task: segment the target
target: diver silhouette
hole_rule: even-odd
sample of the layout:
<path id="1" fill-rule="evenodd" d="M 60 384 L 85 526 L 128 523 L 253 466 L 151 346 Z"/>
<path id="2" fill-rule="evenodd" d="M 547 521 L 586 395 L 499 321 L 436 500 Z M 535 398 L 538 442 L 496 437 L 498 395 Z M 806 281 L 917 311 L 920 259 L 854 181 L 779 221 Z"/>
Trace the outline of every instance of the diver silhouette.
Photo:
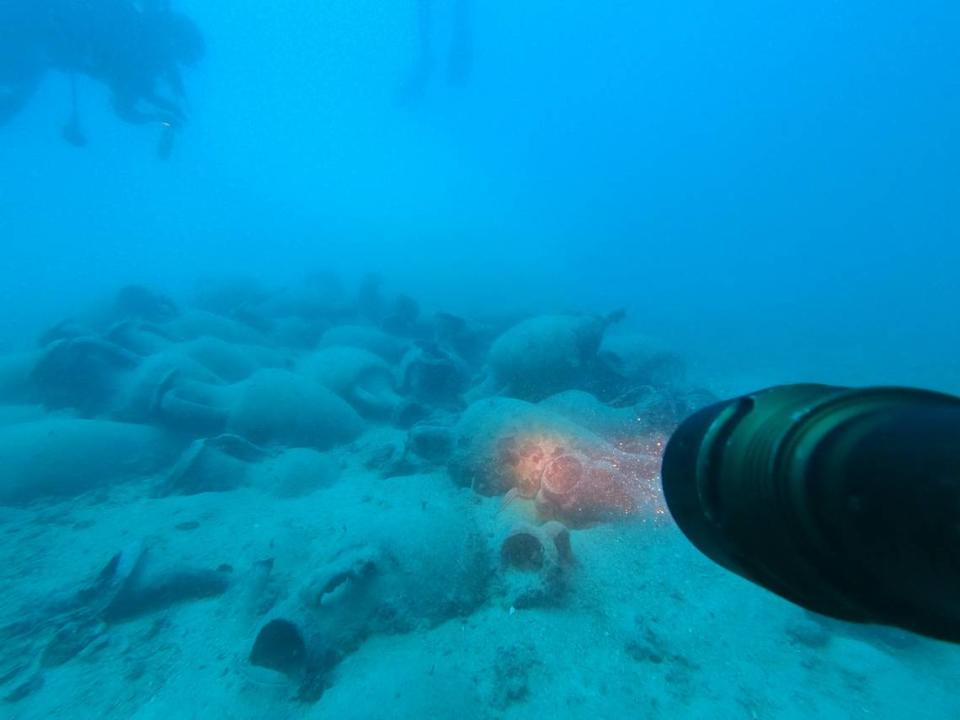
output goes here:
<path id="1" fill-rule="evenodd" d="M 48 70 L 59 70 L 70 77 L 71 111 L 62 134 L 66 141 L 78 147 L 86 144 L 86 135 L 82 126 L 77 95 L 77 77 L 83 75 L 107 86 L 111 94 L 114 112 L 120 119 L 132 124 L 156 124 L 163 128 L 157 154 L 164 158 L 171 151 L 174 135 L 186 121 L 186 99 L 181 68 L 195 65 L 204 55 L 205 43 L 199 30 L 190 19 L 172 9 L 168 0 L 0 0 L 0 126 L 8 121 L 26 105 Z"/>
<path id="2" fill-rule="evenodd" d="M 437 64 L 434 47 L 435 0 L 416 0 L 417 42 L 417 55 L 413 66 L 401 88 L 399 99 L 402 104 L 412 104 L 421 99 L 425 93 Z M 472 0 L 451 0 L 451 36 L 446 59 L 446 78 L 449 85 L 464 85 L 468 80 L 472 70 L 473 58 L 473 31 L 471 19 Z"/>

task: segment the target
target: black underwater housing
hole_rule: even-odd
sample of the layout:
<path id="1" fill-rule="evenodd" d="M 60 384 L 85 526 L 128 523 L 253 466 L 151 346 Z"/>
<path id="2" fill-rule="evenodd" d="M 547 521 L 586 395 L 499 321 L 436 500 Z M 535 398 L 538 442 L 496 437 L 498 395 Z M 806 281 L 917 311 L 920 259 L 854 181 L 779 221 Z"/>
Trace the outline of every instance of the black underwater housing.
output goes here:
<path id="1" fill-rule="evenodd" d="M 666 504 L 679 527 L 698 549 L 722 566 L 811 611 L 847 621 L 893 625 L 941 640 L 960 642 L 960 397 L 906 388 L 852 389 L 819 385 L 789 385 L 766 389 L 704 408 L 684 421 L 668 441 L 661 470 Z"/>

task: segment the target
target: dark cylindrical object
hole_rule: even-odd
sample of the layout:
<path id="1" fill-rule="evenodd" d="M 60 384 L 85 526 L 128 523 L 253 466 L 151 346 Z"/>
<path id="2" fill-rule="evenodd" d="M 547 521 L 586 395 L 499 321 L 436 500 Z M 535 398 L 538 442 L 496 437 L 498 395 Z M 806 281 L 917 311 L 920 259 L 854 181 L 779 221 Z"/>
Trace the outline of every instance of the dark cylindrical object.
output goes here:
<path id="1" fill-rule="evenodd" d="M 705 408 L 684 421 L 666 446 L 662 471 L 666 502 L 679 527 L 700 550 L 719 564 L 807 609 L 844 620 L 894 625 L 939 639 L 960 642 L 960 397 L 906 388 L 849 389 L 819 385 L 792 385 L 771 388 Z"/>

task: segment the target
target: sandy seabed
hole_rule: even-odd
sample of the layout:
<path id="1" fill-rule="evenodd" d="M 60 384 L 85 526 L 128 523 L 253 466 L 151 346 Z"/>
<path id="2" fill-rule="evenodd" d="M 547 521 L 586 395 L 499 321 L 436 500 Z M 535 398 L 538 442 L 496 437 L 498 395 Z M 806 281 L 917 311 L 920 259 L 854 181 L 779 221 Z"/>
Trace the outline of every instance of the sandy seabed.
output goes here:
<path id="1" fill-rule="evenodd" d="M 132 287 L 44 332 L 39 343 L 0 358 L 0 713 L 11 718 L 616 718 L 960 718 L 960 649 L 893 630 L 852 626 L 815 617 L 717 568 L 693 549 L 666 514 L 656 485 L 661 444 L 682 416 L 712 399 L 709 389 L 691 384 L 681 359 L 615 313 L 465 318 L 422 310 L 409 296 L 390 294 L 372 279 L 348 289 L 327 278 L 312 278 L 301 286 L 270 292 L 245 283 L 223 284 L 177 304 L 155 291 Z"/>

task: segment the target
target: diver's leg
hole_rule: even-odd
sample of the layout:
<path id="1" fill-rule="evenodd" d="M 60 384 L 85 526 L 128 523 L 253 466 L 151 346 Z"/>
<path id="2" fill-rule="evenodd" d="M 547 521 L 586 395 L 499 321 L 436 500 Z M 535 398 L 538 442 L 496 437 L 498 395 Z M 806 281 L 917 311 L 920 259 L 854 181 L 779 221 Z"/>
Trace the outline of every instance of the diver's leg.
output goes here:
<path id="1" fill-rule="evenodd" d="M 417 58 L 412 70 L 403 85 L 400 95 L 401 102 L 408 103 L 418 100 L 424 93 L 434 66 L 432 30 L 433 20 L 433 0 L 416 0 L 417 6 L 417 35 L 418 45 Z"/>
<path id="2" fill-rule="evenodd" d="M 447 70 L 447 81 L 453 85 L 463 85 L 469 78 L 473 61 L 473 33 L 471 13 L 472 9 L 472 0 L 454 0 L 453 32 L 449 52 Z"/>

